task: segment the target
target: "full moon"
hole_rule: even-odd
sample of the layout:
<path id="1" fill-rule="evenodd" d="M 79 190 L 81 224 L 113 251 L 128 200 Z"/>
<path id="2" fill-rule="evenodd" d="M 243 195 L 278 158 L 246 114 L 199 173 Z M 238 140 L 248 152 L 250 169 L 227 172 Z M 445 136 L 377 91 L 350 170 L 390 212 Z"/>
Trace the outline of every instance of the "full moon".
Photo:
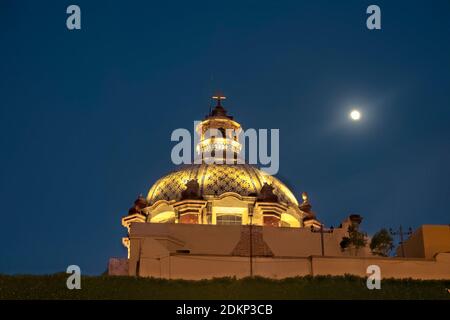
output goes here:
<path id="1" fill-rule="evenodd" d="M 350 113 L 350 118 L 354 121 L 356 121 L 360 120 L 361 116 L 361 113 L 357 110 L 352 110 Z"/>

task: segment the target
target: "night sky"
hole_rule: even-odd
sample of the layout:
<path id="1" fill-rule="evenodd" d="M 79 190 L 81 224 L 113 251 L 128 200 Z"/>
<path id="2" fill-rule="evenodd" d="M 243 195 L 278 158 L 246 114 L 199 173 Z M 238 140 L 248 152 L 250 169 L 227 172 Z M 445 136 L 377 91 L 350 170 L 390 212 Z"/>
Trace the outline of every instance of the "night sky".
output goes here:
<path id="1" fill-rule="evenodd" d="M 228 96 L 224 107 L 246 128 L 280 128 L 280 177 L 300 199 L 301 191 L 307 191 L 315 212 L 325 224 L 337 226 L 351 212 L 364 216 L 362 228 L 371 235 L 382 227 L 417 227 L 423 224 L 449 224 L 450 209 L 450 1 L 169 1 L 45 1 L 1 0 L 0 5 L 0 118 L 1 222 L 0 273 L 50 273 L 64 271 L 69 264 L 78 264 L 84 273 L 99 274 L 106 270 L 108 258 L 127 256 L 120 239 L 127 234 L 120 221 L 139 194 L 145 194 L 157 179 L 173 169 L 169 154 L 175 143 L 169 140 L 175 128 L 192 128 L 194 120 L 201 120 L 207 113 L 211 102 L 209 98 L 218 88 Z M 366 27 L 366 7 L 371 4 L 380 5 L 382 12 L 382 31 L 369 31 Z M 66 27 L 66 7 L 78 3 L 82 13 L 82 30 L 70 32 Z M 358 122 L 349 121 L 347 114 L 356 105 L 364 117 Z"/>

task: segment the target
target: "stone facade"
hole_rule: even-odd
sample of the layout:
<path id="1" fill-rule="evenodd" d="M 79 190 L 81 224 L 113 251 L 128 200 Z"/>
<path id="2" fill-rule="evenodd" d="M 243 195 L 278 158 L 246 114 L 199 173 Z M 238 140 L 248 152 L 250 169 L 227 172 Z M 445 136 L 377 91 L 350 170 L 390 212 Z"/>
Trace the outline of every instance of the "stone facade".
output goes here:
<path id="1" fill-rule="evenodd" d="M 252 243 L 253 257 L 250 259 L 250 228 L 246 226 L 224 226 L 169 224 L 134 223 L 131 227 L 130 240 L 132 244 L 130 259 L 124 259 L 122 264 L 116 261 L 110 264 L 110 275 L 126 275 L 174 279 L 188 279 L 195 280 L 219 277 L 246 277 L 250 275 L 250 262 L 253 275 L 279 279 L 296 276 L 317 275 L 338 275 L 351 274 L 359 276 L 367 276 L 367 266 L 379 265 L 383 278 L 450 279 L 450 253 L 443 252 L 435 254 L 433 258 L 385 258 L 373 256 L 364 249 L 356 257 L 342 251 L 338 245 L 345 232 L 344 228 L 336 228 L 332 234 L 324 234 L 325 256 L 321 256 L 320 234 L 301 228 L 252 227 Z M 127 265 L 128 269 L 118 267 Z"/>
<path id="2" fill-rule="evenodd" d="M 230 255 L 237 256 L 260 256 L 269 257 L 273 256 L 273 253 L 263 238 L 262 227 L 254 226 L 243 226 L 240 239 Z"/>

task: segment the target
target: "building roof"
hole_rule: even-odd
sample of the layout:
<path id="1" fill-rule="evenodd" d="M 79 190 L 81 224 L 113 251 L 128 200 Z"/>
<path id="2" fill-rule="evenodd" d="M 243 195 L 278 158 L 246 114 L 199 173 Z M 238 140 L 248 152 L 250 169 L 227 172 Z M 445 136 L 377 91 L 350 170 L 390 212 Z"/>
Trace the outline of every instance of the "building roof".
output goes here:
<path id="1" fill-rule="evenodd" d="M 180 200 L 182 191 L 186 189 L 186 183 L 191 180 L 197 180 L 200 188 L 200 196 L 210 195 L 213 196 L 219 196 L 226 192 L 233 192 L 243 196 L 257 196 L 265 182 L 274 188 L 273 192 L 278 198 L 280 202 L 284 202 L 288 204 L 298 205 L 298 201 L 290 190 L 278 179 L 253 166 L 246 164 L 195 164 L 183 166 L 163 177 L 158 180 L 150 189 L 147 196 L 147 203 L 152 204 L 159 200 Z"/>

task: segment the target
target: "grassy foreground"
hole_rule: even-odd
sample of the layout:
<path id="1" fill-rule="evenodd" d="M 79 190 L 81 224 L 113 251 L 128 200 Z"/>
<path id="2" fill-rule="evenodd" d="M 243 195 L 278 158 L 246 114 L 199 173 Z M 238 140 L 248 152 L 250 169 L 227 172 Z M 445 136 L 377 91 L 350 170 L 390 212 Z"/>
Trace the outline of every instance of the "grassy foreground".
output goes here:
<path id="1" fill-rule="evenodd" d="M 150 278 L 93 276 L 82 277 L 81 290 L 67 290 L 66 285 L 66 280 L 69 275 L 62 273 L 47 276 L 15 275 L 0 275 L 0 299 L 184 299 L 223 299 L 227 300 L 244 299 L 387 299 L 450 299 L 450 295 L 445 288 L 450 288 L 450 280 L 444 281 L 428 281 L 384 279 L 381 284 L 381 290 L 367 290 L 366 279 L 352 276 L 336 277 L 299 277 L 280 280 L 273 280 L 262 278 L 249 278 L 241 279 L 225 278 L 197 281 L 173 280 L 165 280 Z"/>

